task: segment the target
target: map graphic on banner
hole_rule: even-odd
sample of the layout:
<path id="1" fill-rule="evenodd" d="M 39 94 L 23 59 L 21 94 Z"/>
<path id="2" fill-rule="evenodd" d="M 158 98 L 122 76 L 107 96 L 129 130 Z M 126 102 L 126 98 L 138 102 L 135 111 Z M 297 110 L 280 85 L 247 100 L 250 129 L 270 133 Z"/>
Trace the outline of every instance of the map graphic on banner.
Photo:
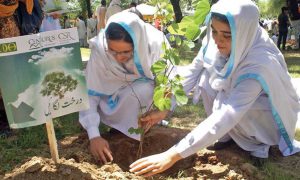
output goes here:
<path id="1" fill-rule="evenodd" d="M 0 39 L 0 86 L 8 120 L 11 128 L 21 128 L 43 124 L 47 120 L 82 110 L 87 109 L 89 105 L 85 77 L 82 65 L 78 35 L 76 28 L 53 31 L 37 34 L 4 39 Z"/>

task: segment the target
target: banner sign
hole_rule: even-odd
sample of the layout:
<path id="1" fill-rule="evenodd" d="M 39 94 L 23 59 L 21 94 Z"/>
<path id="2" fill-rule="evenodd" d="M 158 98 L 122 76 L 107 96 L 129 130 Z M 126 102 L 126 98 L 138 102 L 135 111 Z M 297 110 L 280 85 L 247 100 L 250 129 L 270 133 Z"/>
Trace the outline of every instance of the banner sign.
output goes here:
<path id="1" fill-rule="evenodd" d="M 47 120 L 82 110 L 87 109 L 89 105 L 85 77 L 82 65 L 78 34 L 75 28 L 61 30 L 44 32 L 39 34 L 30 35 L 4 39 L 0 39 L 0 86 L 8 120 L 11 128 L 21 128 L 43 124 Z"/>

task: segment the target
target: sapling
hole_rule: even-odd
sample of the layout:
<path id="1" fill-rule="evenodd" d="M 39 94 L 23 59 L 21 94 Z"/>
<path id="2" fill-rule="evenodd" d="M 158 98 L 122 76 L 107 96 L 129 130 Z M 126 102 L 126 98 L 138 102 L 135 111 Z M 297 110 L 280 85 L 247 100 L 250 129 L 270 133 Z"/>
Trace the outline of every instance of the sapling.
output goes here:
<path id="1" fill-rule="evenodd" d="M 189 101 L 184 91 L 181 83 L 183 79 L 179 75 L 172 72 L 175 66 L 180 65 L 180 54 L 185 51 L 189 50 L 194 47 L 193 39 L 199 38 L 200 32 L 199 25 L 203 23 L 206 15 L 209 11 L 210 6 L 208 0 L 201 0 L 196 5 L 195 15 L 193 16 L 184 17 L 181 23 L 173 23 L 167 28 L 170 33 L 169 36 L 169 41 L 174 44 L 172 48 L 166 40 L 163 44 L 162 47 L 164 53 L 159 60 L 158 60 L 152 65 L 151 70 L 154 76 L 154 91 L 152 104 L 146 109 L 140 104 L 140 115 L 138 119 L 139 128 L 135 128 L 131 127 L 128 131 L 130 133 L 140 134 L 141 135 L 137 158 L 141 158 L 143 150 L 144 135 L 148 131 L 150 126 L 145 126 L 141 120 L 141 118 L 145 117 L 156 111 L 171 111 L 173 98 L 178 106 L 184 105 Z M 160 18 L 164 28 L 170 22 L 174 22 L 174 14 L 172 6 L 167 2 L 161 2 L 156 4 L 157 12 L 154 16 L 154 18 Z M 139 100 L 135 93 L 133 88 L 131 88 L 135 97 Z"/>

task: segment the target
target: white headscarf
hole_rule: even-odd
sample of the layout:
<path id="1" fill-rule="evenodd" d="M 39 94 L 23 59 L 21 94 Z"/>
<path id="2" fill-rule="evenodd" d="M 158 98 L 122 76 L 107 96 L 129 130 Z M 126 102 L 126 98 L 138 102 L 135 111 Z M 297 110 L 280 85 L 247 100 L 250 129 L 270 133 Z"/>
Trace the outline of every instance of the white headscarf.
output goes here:
<path id="1" fill-rule="evenodd" d="M 134 74 L 131 74 L 112 57 L 106 52 L 105 48 L 107 48 L 107 40 L 105 36 L 105 30 L 99 33 L 100 34 L 89 42 L 92 50 L 90 59 L 87 66 L 87 84 L 90 95 L 111 95 L 118 91 L 121 88 L 129 84 L 138 79 L 153 79 L 153 75 L 150 69 L 152 64 L 159 59 L 162 52 L 162 44 L 165 40 L 164 34 L 160 31 L 159 31 L 149 24 L 144 22 L 135 14 L 128 12 L 121 12 L 112 16 L 109 20 L 106 27 L 108 27 L 110 23 L 116 23 L 122 26 L 130 35 L 133 41 L 134 50 L 133 55 L 133 60 L 129 60 L 128 64 L 129 68 L 133 69 Z"/>
<path id="2" fill-rule="evenodd" d="M 292 150 L 292 142 L 294 138 L 295 129 L 295 125 L 297 121 L 297 114 L 300 114 L 300 106 L 298 97 L 292 85 L 285 61 L 283 56 L 276 46 L 269 37 L 266 31 L 259 26 L 259 11 L 257 6 L 250 0 L 220 0 L 211 7 L 211 13 L 218 13 L 226 16 L 230 25 L 232 39 L 230 56 L 228 59 L 220 55 L 213 39 L 210 26 L 211 20 L 210 16 L 207 17 L 208 25 L 208 31 L 206 41 L 199 53 L 197 59 L 204 59 L 204 66 L 210 71 L 211 75 L 209 82 L 213 89 L 218 91 L 225 90 L 225 92 L 235 87 L 240 82 L 246 79 L 255 79 L 260 83 L 263 89 L 268 95 L 270 104 L 272 108 L 272 113 L 278 127 L 281 135 L 287 145 L 287 149 Z"/>

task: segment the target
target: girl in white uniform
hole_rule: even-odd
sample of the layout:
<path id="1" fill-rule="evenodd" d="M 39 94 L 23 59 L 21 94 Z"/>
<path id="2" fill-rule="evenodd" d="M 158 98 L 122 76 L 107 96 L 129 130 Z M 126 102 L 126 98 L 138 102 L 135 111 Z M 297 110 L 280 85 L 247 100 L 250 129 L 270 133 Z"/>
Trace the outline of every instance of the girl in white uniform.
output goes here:
<path id="1" fill-rule="evenodd" d="M 152 102 L 153 90 L 153 75 L 150 69 L 152 64 L 159 59 L 162 52 L 162 45 L 165 40 L 164 34 L 143 21 L 135 14 L 128 12 L 123 12 L 115 14 L 111 17 L 104 31 L 100 32 L 98 36 L 90 40 L 91 55 L 87 65 L 86 74 L 90 105 L 90 110 L 80 112 L 80 122 L 87 131 L 90 141 L 91 151 L 95 158 L 105 163 L 112 160 L 112 156 L 107 141 L 101 137 L 98 127 L 101 119 L 101 122 L 120 131 L 130 137 L 139 140 L 140 135 L 136 134 L 129 134 L 128 130 L 132 127 L 138 129 L 138 117 L 143 111 L 149 107 Z"/>
<path id="2" fill-rule="evenodd" d="M 195 87 L 194 100 L 198 100 L 201 94 L 205 108 L 209 116 L 182 140 L 166 152 L 140 159 L 131 165 L 131 171 L 140 175 L 149 176 L 164 171 L 180 159 L 187 157 L 212 144 L 217 140 L 225 142 L 231 139 L 243 149 L 250 152 L 252 156 L 259 158 L 267 158 L 270 146 L 277 145 L 284 156 L 291 155 L 300 151 L 300 143 L 294 139 L 296 122 L 300 114 L 300 108 L 299 99 L 293 86 L 283 56 L 269 37 L 266 31 L 259 26 L 259 11 L 256 5 L 250 0 L 220 0 L 212 6 L 211 11 L 207 18 L 208 27 L 206 39 L 199 53 L 191 65 L 184 67 L 178 67 L 179 74 L 186 77 L 184 84 L 187 93 Z"/>

